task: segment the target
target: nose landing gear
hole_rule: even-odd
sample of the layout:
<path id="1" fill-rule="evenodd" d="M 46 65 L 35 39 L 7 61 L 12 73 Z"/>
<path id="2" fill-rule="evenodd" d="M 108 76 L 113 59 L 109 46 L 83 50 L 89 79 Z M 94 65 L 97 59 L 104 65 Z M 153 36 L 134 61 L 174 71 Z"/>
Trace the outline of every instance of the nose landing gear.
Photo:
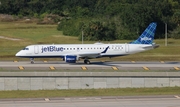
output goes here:
<path id="1" fill-rule="evenodd" d="M 31 65 L 32 64 L 34 64 L 34 58 L 30 58 Z"/>

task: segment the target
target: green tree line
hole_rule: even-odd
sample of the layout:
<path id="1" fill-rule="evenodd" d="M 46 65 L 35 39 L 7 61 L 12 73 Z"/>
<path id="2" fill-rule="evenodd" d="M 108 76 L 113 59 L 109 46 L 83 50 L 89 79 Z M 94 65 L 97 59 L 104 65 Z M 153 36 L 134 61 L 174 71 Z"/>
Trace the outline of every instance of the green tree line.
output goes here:
<path id="1" fill-rule="evenodd" d="M 127 39 L 134 39 L 138 37 L 141 33 L 148 25 L 149 23 L 153 22 L 157 22 L 156 38 L 164 38 L 165 27 L 165 23 L 169 24 L 168 25 L 168 29 L 169 37 L 176 38 L 180 38 L 180 29 L 179 25 L 180 23 L 180 0 L 157 0 L 159 1 L 151 0 L 0 0 L 0 14 L 8 14 L 20 16 L 40 17 L 43 14 L 55 14 L 64 17 L 60 22 L 57 29 L 63 31 L 64 35 L 75 36 L 79 36 L 79 39 L 81 39 L 81 32 L 83 31 L 85 40 L 104 40 Z"/>

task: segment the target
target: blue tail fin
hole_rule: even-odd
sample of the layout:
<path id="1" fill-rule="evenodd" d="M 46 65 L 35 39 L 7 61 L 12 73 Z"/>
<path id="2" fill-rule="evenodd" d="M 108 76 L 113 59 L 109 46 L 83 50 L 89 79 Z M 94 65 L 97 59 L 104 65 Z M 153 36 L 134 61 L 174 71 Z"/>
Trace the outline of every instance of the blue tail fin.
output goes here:
<path id="1" fill-rule="evenodd" d="M 150 23 L 149 25 L 141 35 L 138 39 L 130 43 L 131 44 L 152 44 L 154 39 L 154 36 L 157 24 L 154 22 Z"/>

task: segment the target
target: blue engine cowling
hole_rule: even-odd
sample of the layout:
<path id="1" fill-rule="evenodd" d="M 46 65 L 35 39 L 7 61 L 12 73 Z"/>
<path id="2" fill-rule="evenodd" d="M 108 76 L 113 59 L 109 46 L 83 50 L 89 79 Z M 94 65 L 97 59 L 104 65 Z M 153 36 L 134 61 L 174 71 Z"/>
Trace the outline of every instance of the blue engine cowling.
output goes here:
<path id="1" fill-rule="evenodd" d="M 66 56 L 65 57 L 65 61 L 68 63 L 76 63 L 77 57 L 78 56 L 68 55 Z"/>

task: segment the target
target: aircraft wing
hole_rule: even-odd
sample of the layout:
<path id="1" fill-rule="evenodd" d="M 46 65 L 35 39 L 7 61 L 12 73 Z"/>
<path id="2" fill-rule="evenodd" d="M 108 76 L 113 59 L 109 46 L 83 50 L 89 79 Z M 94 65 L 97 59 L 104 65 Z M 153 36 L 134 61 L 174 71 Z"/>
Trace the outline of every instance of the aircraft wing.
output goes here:
<path id="1" fill-rule="evenodd" d="M 95 58 L 101 56 L 101 54 L 102 54 L 106 53 L 109 48 L 109 46 L 105 48 L 106 49 L 101 52 L 97 53 L 94 52 L 90 53 L 83 53 L 79 54 L 80 57 L 93 58 Z"/>
<path id="2" fill-rule="evenodd" d="M 82 53 L 77 55 L 80 57 L 83 57 L 86 58 L 84 57 L 89 58 L 95 58 L 99 56 L 100 56 L 101 53 Z"/>
<path id="3" fill-rule="evenodd" d="M 100 55 L 106 53 L 109 48 L 109 47 L 110 46 L 106 47 L 106 49 L 101 52 L 89 52 L 75 53 L 71 55 L 75 55 L 79 57 L 86 58 L 94 58 L 102 56 Z"/>

